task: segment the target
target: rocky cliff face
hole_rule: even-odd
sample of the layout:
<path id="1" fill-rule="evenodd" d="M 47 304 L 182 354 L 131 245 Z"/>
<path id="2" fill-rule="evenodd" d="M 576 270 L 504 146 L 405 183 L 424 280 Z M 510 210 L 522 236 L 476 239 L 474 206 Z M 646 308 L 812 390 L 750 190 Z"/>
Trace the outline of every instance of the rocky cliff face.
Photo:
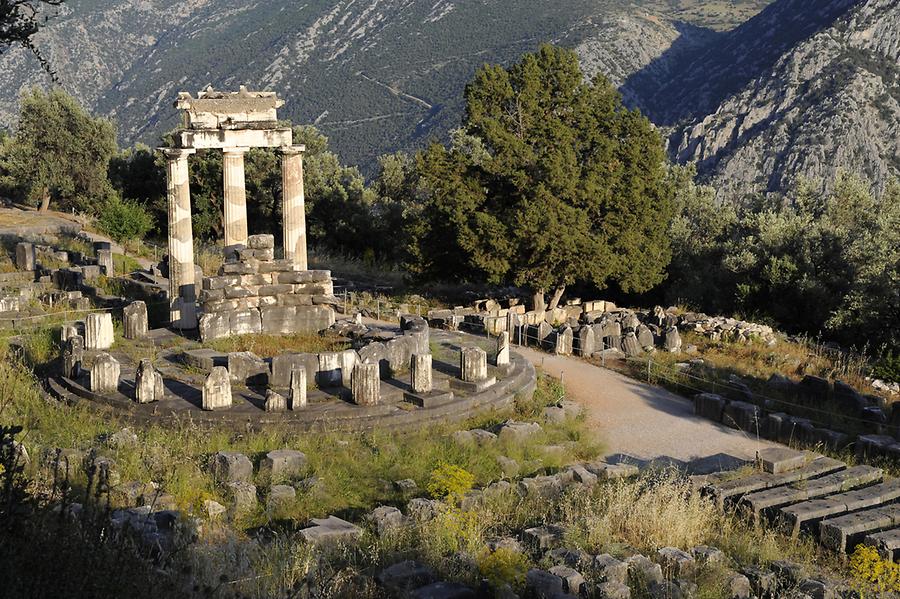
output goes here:
<path id="1" fill-rule="evenodd" d="M 832 24 L 861 0 L 822 0 L 812 3 L 807 0 L 779 0 L 769 5 L 757 15 L 732 30 L 717 33 L 698 44 L 675 44 L 657 60 L 667 66 L 663 75 L 653 69 L 645 69 L 635 72 L 625 83 L 625 87 L 638 99 L 638 104 L 656 123 L 667 126 L 691 118 L 710 114 L 723 99 L 739 91 L 749 82 L 772 67 L 784 53 L 794 48 L 797 44 Z"/>
<path id="2" fill-rule="evenodd" d="M 829 184 L 839 167 L 868 176 L 879 187 L 900 173 L 900 40 L 900 5 L 894 0 L 869 0 L 854 7 L 829 26 L 791 48 L 771 68 L 750 81 L 738 92 L 723 100 L 708 114 L 672 135 L 673 155 L 680 161 L 697 161 L 700 170 L 719 190 L 720 197 L 737 198 L 746 193 L 782 191 L 791 187 L 802 176 Z"/>

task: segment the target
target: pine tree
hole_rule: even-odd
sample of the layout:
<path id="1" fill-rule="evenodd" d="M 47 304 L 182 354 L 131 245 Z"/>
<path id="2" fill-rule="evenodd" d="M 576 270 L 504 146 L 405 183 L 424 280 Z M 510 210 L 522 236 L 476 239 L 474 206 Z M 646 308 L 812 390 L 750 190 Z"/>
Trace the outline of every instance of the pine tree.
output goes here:
<path id="1" fill-rule="evenodd" d="M 463 129 L 450 149 L 432 147 L 419 156 L 425 222 L 414 235 L 411 265 L 419 275 L 448 275 L 461 280 L 507 281 L 534 289 L 538 306 L 546 290 L 554 290 L 550 306 L 555 308 L 567 285 L 583 280 L 603 289 L 613 282 L 626 291 L 645 291 L 660 282 L 671 256 L 666 230 L 672 212 L 671 187 L 665 184 L 666 162 L 662 138 L 646 118 L 623 107 L 620 95 L 602 75 L 586 82 L 574 52 L 546 45 L 507 69 L 492 64 L 481 68 L 466 89 L 466 113 Z"/>

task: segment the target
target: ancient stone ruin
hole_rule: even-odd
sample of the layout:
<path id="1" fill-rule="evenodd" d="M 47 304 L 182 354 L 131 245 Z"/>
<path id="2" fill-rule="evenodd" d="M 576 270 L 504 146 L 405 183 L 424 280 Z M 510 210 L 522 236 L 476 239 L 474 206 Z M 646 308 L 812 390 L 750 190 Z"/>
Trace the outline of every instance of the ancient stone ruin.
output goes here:
<path id="1" fill-rule="evenodd" d="M 183 110 L 183 127 L 175 134 L 175 148 L 160 148 L 167 161 L 170 311 L 172 323 L 182 329 L 194 329 L 197 325 L 195 275 L 188 166 L 188 157 L 199 149 L 221 149 L 223 153 L 223 177 L 226 256 L 231 257 L 239 250 L 248 249 L 248 231 L 244 169 L 244 154 L 251 148 L 279 148 L 282 156 L 284 260 L 302 271 L 307 269 L 307 258 L 302 157 L 305 147 L 292 145 L 291 127 L 279 126 L 276 109 L 284 104 L 273 92 L 249 92 L 242 86 L 238 92 L 217 92 L 209 88 L 194 98 L 187 92 L 180 93 L 174 107 Z"/>
<path id="2" fill-rule="evenodd" d="M 168 254 L 159 265 L 128 277 L 143 291 L 130 301 L 121 298 L 61 328 L 61 372 L 47 381 L 51 395 L 70 403 L 87 401 L 115 409 L 138 423 L 177 423 L 186 419 L 202 425 L 226 425 L 246 430 L 280 423 L 304 429 L 361 430 L 379 427 L 412 429 L 428 422 L 462 420 L 479 411 L 499 409 L 534 391 L 536 376 L 532 365 L 511 350 L 509 335 L 485 342 L 449 331 L 433 335 L 425 318 L 398 313 L 399 326 L 382 322 L 365 324 L 362 313 L 351 314 L 336 298 L 330 271 L 308 269 L 304 212 L 303 147 L 293 145 L 291 128 L 278 121 L 277 110 L 283 103 L 273 92 L 250 92 L 243 88 L 236 92 L 201 91 L 196 97 L 182 92 L 175 103 L 184 118 L 171 147 L 160 149 L 167 161 Z M 202 274 L 194 263 L 188 160 L 198 149 L 223 151 L 225 261 L 216 273 Z M 278 148 L 282 156 L 284 250 L 278 251 L 274 234 L 249 234 L 244 176 L 244 154 L 251 148 Z M 321 335 L 333 349 L 311 353 L 276 350 L 273 355 L 257 355 L 248 351 L 218 352 L 210 342 L 240 335 Z M 80 287 L 86 278 L 113 274 L 112 246 L 95 244 L 95 258 L 55 273 L 63 283 Z M 48 251 L 26 242 L 17 248 L 17 261 L 33 269 Z M 113 318 L 121 318 L 122 338 L 116 338 Z M 571 329 L 559 343 L 572 346 Z M 164 307 L 168 320 L 161 318 L 157 307 Z M 163 297 L 145 293 L 148 286 Z"/>
<path id="3" fill-rule="evenodd" d="M 270 235 L 254 235 L 247 238 L 247 247 L 236 250 L 237 259 L 222 266 L 217 276 L 204 278 L 200 296 L 201 316 L 199 324 L 200 334 L 203 341 L 244 334 L 269 334 L 316 333 L 327 328 L 334 323 L 333 286 L 329 271 L 313 271 L 301 269 L 291 260 L 274 260 L 274 237 Z"/>

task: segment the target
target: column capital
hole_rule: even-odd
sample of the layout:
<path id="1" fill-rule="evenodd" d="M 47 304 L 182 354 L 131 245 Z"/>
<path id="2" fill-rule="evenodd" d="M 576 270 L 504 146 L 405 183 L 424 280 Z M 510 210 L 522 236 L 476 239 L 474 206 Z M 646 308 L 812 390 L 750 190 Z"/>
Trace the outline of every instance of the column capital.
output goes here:
<path id="1" fill-rule="evenodd" d="M 298 144 L 300 145 L 284 146 L 280 147 L 279 150 L 282 154 L 287 155 L 295 155 L 304 153 L 306 148 L 304 144 Z"/>
<path id="2" fill-rule="evenodd" d="M 196 149 L 190 148 L 174 148 L 162 147 L 156 149 L 159 151 L 169 160 L 177 160 L 196 153 Z"/>
<path id="3" fill-rule="evenodd" d="M 250 147 L 226 147 L 222 149 L 224 155 L 242 155 L 249 151 Z"/>

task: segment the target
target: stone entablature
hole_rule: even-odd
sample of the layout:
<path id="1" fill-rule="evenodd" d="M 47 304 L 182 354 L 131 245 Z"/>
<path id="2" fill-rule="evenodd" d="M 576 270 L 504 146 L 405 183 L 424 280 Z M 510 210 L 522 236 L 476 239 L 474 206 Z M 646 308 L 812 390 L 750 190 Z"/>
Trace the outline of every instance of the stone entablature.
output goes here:
<path id="1" fill-rule="evenodd" d="M 215 91 L 211 87 L 198 93 L 196 100 L 189 92 L 180 92 L 175 103 L 176 108 L 184 111 L 183 127 L 193 129 L 222 129 L 260 127 L 277 127 L 277 108 L 284 106 L 284 101 L 278 98 L 276 92 L 256 91 L 248 91 L 245 86 L 240 86 L 238 92 Z"/>
<path id="2" fill-rule="evenodd" d="M 238 92 L 215 91 L 210 88 L 199 93 L 196 99 L 187 92 L 180 92 L 174 106 L 183 112 L 183 127 L 175 136 L 176 146 L 182 148 L 205 149 L 215 148 L 282 147 L 292 146 L 292 132 L 290 127 L 278 126 L 277 109 L 285 103 L 273 92 L 249 91 L 242 85 Z"/>
<path id="3" fill-rule="evenodd" d="M 272 334 L 317 333 L 335 323 L 333 287 L 330 271 L 302 269 L 290 260 L 273 259 L 274 239 L 270 234 L 249 237 L 250 249 L 238 250 L 239 261 L 224 263 L 217 276 L 204 278 L 200 298 L 202 315 L 200 319 L 200 334 L 203 341 L 244 334 Z"/>

